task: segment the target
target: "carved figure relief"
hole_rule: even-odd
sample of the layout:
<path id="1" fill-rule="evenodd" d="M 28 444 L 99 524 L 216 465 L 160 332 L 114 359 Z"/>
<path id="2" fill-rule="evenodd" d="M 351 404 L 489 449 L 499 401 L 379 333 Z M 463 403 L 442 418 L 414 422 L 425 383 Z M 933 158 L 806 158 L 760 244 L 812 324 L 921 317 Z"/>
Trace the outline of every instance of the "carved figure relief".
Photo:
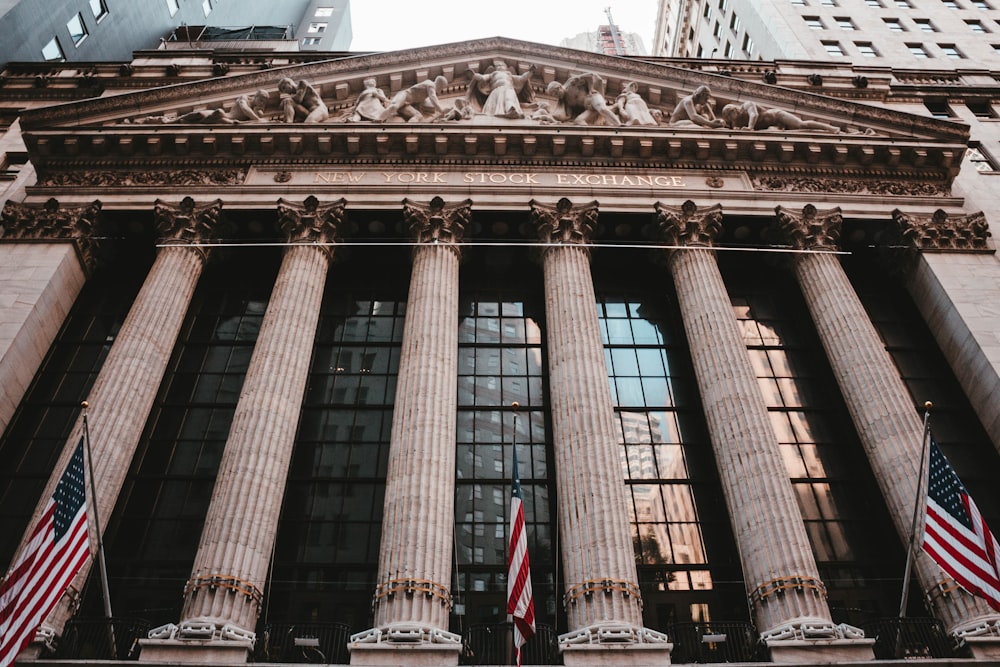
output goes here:
<path id="1" fill-rule="evenodd" d="M 622 91 L 616 99 L 614 110 L 619 116 L 623 124 L 629 126 L 635 125 L 654 126 L 659 124 L 659 120 L 649 108 L 646 102 L 638 92 L 638 84 L 633 81 L 627 81 L 622 84 Z"/>
<path id="2" fill-rule="evenodd" d="M 447 80 L 441 75 L 432 80 L 429 79 L 415 84 L 396 93 L 383 111 L 378 120 L 384 122 L 398 116 L 409 122 L 419 122 L 429 119 L 423 114 L 432 110 L 436 112 L 429 120 L 435 120 L 447 113 L 438 99 L 438 94 L 447 86 Z"/>
<path id="3" fill-rule="evenodd" d="M 377 87 L 375 78 L 366 78 L 363 83 L 364 88 L 357 98 L 354 109 L 346 120 L 354 122 L 365 121 L 379 121 L 390 101 L 383 91 Z"/>
<path id="4" fill-rule="evenodd" d="M 319 93 L 309 82 L 302 80 L 296 82 L 286 77 L 280 80 L 278 84 L 280 105 L 283 113 L 284 122 L 289 123 L 295 122 L 314 123 L 319 123 L 329 119 L 329 112 Z"/>
<path id="5" fill-rule="evenodd" d="M 603 121 L 606 125 L 616 126 L 621 125 L 621 119 L 608 107 L 605 97 L 605 80 L 594 73 L 582 73 L 570 77 L 562 84 L 556 81 L 551 82 L 547 88 L 547 93 L 559 99 L 559 105 L 552 115 L 558 121 L 570 121 L 578 124 L 595 125 Z"/>
<path id="6" fill-rule="evenodd" d="M 223 108 L 193 111 L 179 115 L 151 115 L 130 120 L 126 119 L 125 123 L 142 124 L 164 124 L 181 123 L 204 124 L 234 124 L 245 122 L 261 121 L 265 119 L 265 110 L 270 95 L 264 90 L 258 90 L 254 95 L 242 95 L 236 98 L 231 108 L 227 110 Z"/>
<path id="7" fill-rule="evenodd" d="M 469 71 L 470 81 L 467 94 L 468 101 L 485 115 L 514 119 L 524 118 L 525 115 L 521 103 L 532 103 L 534 99 L 530 83 L 531 77 L 535 69 L 533 64 L 525 74 L 516 75 L 510 72 L 505 61 L 497 59 L 485 74 Z"/>
<path id="8" fill-rule="evenodd" d="M 698 87 L 690 94 L 679 100 L 669 119 L 669 125 L 687 126 L 691 125 L 712 128 L 725 127 L 725 121 L 716 117 L 713 109 L 715 102 L 709 87 L 704 85 Z"/>
<path id="9" fill-rule="evenodd" d="M 769 109 L 761 110 L 755 102 L 747 101 L 741 104 L 727 104 L 722 111 L 722 117 L 728 127 L 732 129 L 763 130 L 774 128 L 789 130 L 797 130 L 802 129 L 838 133 L 842 132 L 839 127 L 818 121 L 810 120 L 805 120 L 790 112 L 780 109 Z"/>

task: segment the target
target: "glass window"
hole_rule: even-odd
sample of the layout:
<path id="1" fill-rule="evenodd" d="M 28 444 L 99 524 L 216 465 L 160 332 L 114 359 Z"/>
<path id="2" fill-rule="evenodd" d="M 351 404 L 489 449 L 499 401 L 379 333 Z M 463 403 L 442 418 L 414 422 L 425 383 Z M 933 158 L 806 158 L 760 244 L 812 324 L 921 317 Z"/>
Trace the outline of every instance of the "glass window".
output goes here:
<path id="1" fill-rule="evenodd" d="M 981 172 L 993 172 L 997 171 L 996 163 L 986 154 L 982 148 L 972 147 L 967 148 L 967 155 L 975 170 Z"/>
<path id="2" fill-rule="evenodd" d="M 865 0 L 867 6 L 878 9 L 883 8 L 883 6 L 880 0 Z"/>
<path id="3" fill-rule="evenodd" d="M 212 0 L 203 0 L 202 6 L 203 12 L 206 17 L 212 12 L 213 7 Z"/>
<path id="4" fill-rule="evenodd" d="M 88 33 L 81 14 L 77 13 L 66 25 L 74 45 L 78 45 L 87 37 Z"/>
<path id="5" fill-rule="evenodd" d="M 974 8 L 988 10 L 992 9 L 992 6 L 985 0 L 972 0 L 972 4 Z"/>
<path id="6" fill-rule="evenodd" d="M 725 58 L 730 59 L 734 56 L 734 50 L 732 45 L 728 40 L 725 46 L 724 55 L 725 53 Z"/>
<path id="7" fill-rule="evenodd" d="M 987 100 L 983 101 L 971 100 L 967 100 L 966 103 L 967 108 L 978 118 L 996 118 L 996 113 L 994 112 L 993 105 Z"/>
<path id="8" fill-rule="evenodd" d="M 846 30 L 854 31 L 858 29 L 850 18 L 844 17 L 838 17 L 834 19 L 839 28 Z"/>
<path id="9" fill-rule="evenodd" d="M 89 0 L 89 5 L 93 16 L 99 23 L 109 12 L 106 4 L 106 0 Z"/>
<path id="10" fill-rule="evenodd" d="M 302 44 L 306 46 L 312 46 L 321 44 L 322 38 L 315 37 L 311 38 L 306 38 L 302 39 Z"/>
<path id="11" fill-rule="evenodd" d="M 316 17 L 329 17 L 333 15 L 334 7 L 318 7 L 314 15 Z"/>
<path id="12" fill-rule="evenodd" d="M 904 27 L 899 19 L 889 18 L 882 18 L 888 30 L 892 32 L 901 32 L 905 31 Z"/>
<path id="13" fill-rule="evenodd" d="M 931 58 L 929 53 L 922 44 L 907 44 L 907 47 L 911 54 L 912 55 L 917 58 L 924 59 Z"/>
<path id="14" fill-rule="evenodd" d="M 174 16 L 180 9 L 179 0 L 165 0 L 170 14 L 170 16 Z"/>
<path id="15" fill-rule="evenodd" d="M 806 0 L 790 0 L 792 5 L 795 6 L 807 6 L 807 4 Z"/>
<path id="16" fill-rule="evenodd" d="M 949 119 L 955 116 L 954 115 L 946 99 L 924 99 L 924 105 L 934 118 Z"/>
<path id="17" fill-rule="evenodd" d="M 937 30 L 934 26 L 929 19 L 914 19 L 914 22 L 917 26 L 920 31 L 929 32 L 937 32 Z"/>
<path id="18" fill-rule="evenodd" d="M 722 28 L 720 23 L 718 21 L 714 23 L 713 36 L 717 39 L 721 37 Z"/>
<path id="19" fill-rule="evenodd" d="M 823 45 L 827 53 L 832 56 L 844 56 L 845 53 L 840 43 L 835 41 L 831 42 L 825 41 L 824 40 Z"/>
<path id="20" fill-rule="evenodd" d="M 984 33 L 988 32 L 981 21 L 977 20 L 966 20 L 965 22 L 971 31 L 975 33 Z"/>
<path id="21" fill-rule="evenodd" d="M 58 38 L 54 37 L 42 48 L 42 56 L 45 61 L 65 61 L 65 56 L 59 43 Z"/>
<path id="22" fill-rule="evenodd" d="M 746 55 L 748 57 L 752 56 L 754 47 L 753 42 L 749 35 L 749 33 L 745 33 L 743 38 L 742 49 Z"/>
<path id="23" fill-rule="evenodd" d="M 711 19 L 713 10 L 710 4 L 706 3 L 704 7 L 703 17 L 707 19 Z"/>
<path id="24" fill-rule="evenodd" d="M 909 0 L 895 0 L 894 3 L 896 7 L 900 8 L 909 9 L 913 7 Z"/>
<path id="25" fill-rule="evenodd" d="M 738 16 L 734 13 L 731 18 L 730 27 L 734 34 L 738 32 L 741 26 L 741 22 Z"/>
<path id="26" fill-rule="evenodd" d="M 879 54 L 872 44 L 869 42 L 859 42 L 855 44 L 860 54 L 866 57 L 877 57 Z"/>
<path id="27" fill-rule="evenodd" d="M 839 6 L 837 0 L 821 0 L 820 4 L 823 6 L 831 7 L 835 7 Z"/>
<path id="28" fill-rule="evenodd" d="M 810 17 L 803 17 L 806 24 L 810 29 L 820 30 L 824 29 L 824 25 L 819 17 L 812 16 Z"/>
<path id="29" fill-rule="evenodd" d="M 950 9 L 961 9 L 961 7 L 956 0 L 941 0 L 944 6 Z"/>
<path id="30" fill-rule="evenodd" d="M 965 55 L 953 44 L 941 44 L 939 46 L 946 57 L 953 59 L 964 59 Z"/>
<path id="31" fill-rule="evenodd" d="M 324 22 L 313 22 L 309 24 L 308 32 L 313 33 L 324 33 L 328 25 L 328 24 Z"/>

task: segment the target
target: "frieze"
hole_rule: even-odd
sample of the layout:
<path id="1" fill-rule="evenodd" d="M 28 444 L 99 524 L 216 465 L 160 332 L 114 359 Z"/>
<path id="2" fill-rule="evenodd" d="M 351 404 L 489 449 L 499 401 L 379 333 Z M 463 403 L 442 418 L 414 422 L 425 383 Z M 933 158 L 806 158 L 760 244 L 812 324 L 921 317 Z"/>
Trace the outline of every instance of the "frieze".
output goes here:
<path id="1" fill-rule="evenodd" d="M 938 196 L 950 196 L 950 187 L 945 183 L 935 183 L 907 181 L 872 181 L 861 179 L 767 176 L 763 177 L 751 176 L 751 181 L 755 190 L 791 192 L 824 192 L 844 194 L 861 194 L 933 197 Z"/>
<path id="2" fill-rule="evenodd" d="M 46 173 L 39 178 L 38 185 L 43 186 L 111 187 L 132 186 L 200 186 L 240 185 L 245 182 L 247 174 L 244 169 L 163 169 L 140 171 L 88 171 L 54 172 Z"/>

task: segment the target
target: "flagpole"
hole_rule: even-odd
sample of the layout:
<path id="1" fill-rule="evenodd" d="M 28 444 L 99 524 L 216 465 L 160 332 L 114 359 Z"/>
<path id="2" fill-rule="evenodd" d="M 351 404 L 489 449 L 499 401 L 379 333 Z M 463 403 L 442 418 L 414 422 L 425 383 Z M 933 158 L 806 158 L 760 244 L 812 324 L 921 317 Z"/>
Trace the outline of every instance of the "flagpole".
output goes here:
<path id="1" fill-rule="evenodd" d="M 903 581 L 899 614 L 899 619 L 904 618 L 908 601 L 908 594 L 912 567 L 916 549 L 916 537 L 921 511 L 925 503 L 923 497 L 924 493 L 923 484 L 926 474 L 928 446 L 929 420 L 931 410 L 933 406 L 931 400 L 924 403 L 925 410 L 923 421 L 920 462 L 918 470 L 918 483 L 913 513 Z"/>
<path id="2" fill-rule="evenodd" d="M 93 505 L 93 513 L 97 536 L 98 554 L 98 561 L 102 590 L 104 611 L 109 623 L 108 630 L 109 634 L 110 648 L 112 659 L 117 659 L 117 649 L 112 620 L 113 616 L 112 611 L 102 531 L 98 513 L 98 503 L 93 465 L 93 458 L 90 443 L 88 413 L 89 401 L 82 401 L 84 438 Z"/>
<path id="3" fill-rule="evenodd" d="M 516 435 L 518 416 L 519 402 L 512 402 L 513 414 L 512 453 L 512 464 L 514 468 L 511 475 L 512 479 L 518 477 L 517 465 L 516 442 Z M 507 613 L 508 635 L 507 650 L 513 650 L 517 658 L 517 664 L 519 667 L 521 662 L 519 647 L 515 646 L 514 625 L 514 619 L 513 614 Z M 505 664 L 511 664 L 511 657 L 507 654 Z M 508 564 L 512 554 L 508 553 Z M 508 552 L 512 551 L 509 544 L 508 544 Z M 508 524 L 512 521 L 509 517 Z"/>

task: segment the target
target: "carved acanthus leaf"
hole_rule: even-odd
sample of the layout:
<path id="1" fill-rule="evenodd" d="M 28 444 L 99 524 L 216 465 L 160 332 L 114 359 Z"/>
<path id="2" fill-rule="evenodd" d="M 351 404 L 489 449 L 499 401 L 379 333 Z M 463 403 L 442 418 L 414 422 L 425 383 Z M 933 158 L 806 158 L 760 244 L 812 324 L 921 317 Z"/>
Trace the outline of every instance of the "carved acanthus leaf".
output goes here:
<path id="1" fill-rule="evenodd" d="M 680 207 L 668 206 L 658 202 L 654 205 L 657 223 L 668 245 L 703 246 L 711 246 L 721 231 L 723 214 L 721 205 L 716 205 L 702 209 L 698 208 L 693 201 L 687 200 Z"/>
<path id="2" fill-rule="evenodd" d="M 952 216 L 940 209 L 930 215 L 907 214 L 897 209 L 893 213 L 893 219 L 897 227 L 900 243 L 923 250 L 989 250 L 987 239 L 991 235 L 984 214 L 980 212 L 967 215 Z"/>
<path id="3" fill-rule="evenodd" d="M 415 240 L 419 243 L 441 243 L 450 244 L 456 247 L 462 243 L 465 229 L 470 220 L 472 203 L 470 199 L 448 206 L 441 197 L 435 196 L 427 206 L 408 199 L 403 200 L 403 213 L 408 227 Z"/>
<path id="4" fill-rule="evenodd" d="M 338 227 L 343 221 L 346 200 L 342 198 L 326 206 L 320 206 L 319 200 L 311 195 L 301 204 L 296 204 L 282 198 L 278 200 L 278 210 L 279 224 L 289 243 L 316 243 L 325 244 L 332 251 L 330 244 L 334 243 Z"/>
<path id="5" fill-rule="evenodd" d="M 87 267 L 92 270 L 96 262 L 95 251 L 94 231 L 103 204 L 98 199 L 85 206 L 63 208 L 56 199 L 51 198 L 41 206 L 7 202 L 0 214 L 3 229 L 1 237 L 7 239 L 46 240 L 74 240 Z"/>
<path id="6" fill-rule="evenodd" d="M 555 206 L 545 205 L 532 199 L 530 203 L 532 218 L 541 240 L 547 243 L 557 245 L 561 244 L 578 245 L 588 244 L 597 225 L 598 201 L 574 206 L 568 198 L 561 198 Z"/>
<path id="7" fill-rule="evenodd" d="M 838 207 L 825 211 L 819 211 L 811 204 L 807 204 L 799 214 L 780 205 L 775 209 L 778 227 L 784 239 L 797 249 L 814 250 L 836 250 L 843 222 L 840 208 Z"/>
<path id="8" fill-rule="evenodd" d="M 752 180 L 755 190 L 795 192 L 823 192 L 847 194 L 866 194 L 912 196 L 946 196 L 951 193 L 947 183 L 904 181 L 871 181 L 863 179 L 768 176 L 753 176 Z"/>
<path id="9" fill-rule="evenodd" d="M 48 173 L 38 180 L 41 186 L 87 186 L 94 187 L 117 186 L 158 185 L 185 186 L 210 185 L 240 185 L 245 181 L 246 173 L 243 169 L 166 169 L 162 170 L 127 171 L 88 171 L 84 172 L 72 171 Z"/>
<path id="10" fill-rule="evenodd" d="M 154 207 L 154 212 L 157 229 L 161 237 L 161 242 L 169 244 L 203 244 L 217 237 L 221 230 L 222 225 L 221 216 L 222 202 L 219 198 L 205 206 L 198 207 L 192 197 L 185 197 L 177 207 L 157 198 Z"/>

